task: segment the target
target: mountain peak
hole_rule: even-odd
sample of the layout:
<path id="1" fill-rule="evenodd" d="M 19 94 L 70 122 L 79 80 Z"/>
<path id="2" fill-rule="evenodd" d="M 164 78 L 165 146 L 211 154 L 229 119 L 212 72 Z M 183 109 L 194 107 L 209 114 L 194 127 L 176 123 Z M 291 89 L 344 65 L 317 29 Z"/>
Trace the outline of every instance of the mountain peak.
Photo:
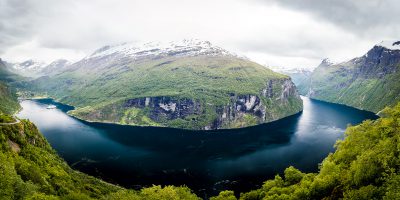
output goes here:
<path id="1" fill-rule="evenodd" d="M 385 40 L 387 41 L 382 41 L 382 42 L 376 45 L 376 46 L 380 46 L 391 50 L 400 50 L 400 41 L 392 40 Z"/>
<path id="2" fill-rule="evenodd" d="M 326 67 L 336 64 L 329 59 L 330 58 L 326 58 L 324 59 L 323 59 L 319 66 L 320 67 Z"/>
<path id="3" fill-rule="evenodd" d="M 185 56 L 208 55 L 215 56 L 219 55 L 226 56 L 237 56 L 237 55 L 221 48 L 213 45 L 209 41 L 205 41 L 197 39 L 182 39 L 184 40 L 165 42 L 156 42 L 156 41 L 144 43 L 123 43 L 115 45 L 108 45 L 101 48 L 95 51 L 94 53 L 84 59 L 89 59 L 98 57 L 111 56 L 116 56 L 120 55 L 130 57 L 137 59 L 143 58 L 151 56 Z"/>

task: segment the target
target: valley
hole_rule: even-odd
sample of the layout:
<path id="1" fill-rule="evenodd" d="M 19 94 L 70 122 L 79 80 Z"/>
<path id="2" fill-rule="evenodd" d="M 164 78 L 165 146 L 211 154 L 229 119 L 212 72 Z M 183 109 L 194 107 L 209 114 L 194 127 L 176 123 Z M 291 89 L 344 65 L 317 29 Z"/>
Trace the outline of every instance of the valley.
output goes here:
<path id="1" fill-rule="evenodd" d="M 351 197 L 363 195 L 388 198 L 396 197 L 396 173 L 389 174 L 385 179 L 373 180 L 373 177 L 387 176 L 381 171 L 397 169 L 396 164 L 391 163 L 384 169 L 368 161 L 361 160 L 365 155 L 380 152 L 380 141 L 391 142 L 398 127 L 393 122 L 397 120 L 398 107 L 384 109 L 379 115 L 338 104 L 323 102 L 317 99 L 355 106 L 338 98 L 329 101 L 330 96 L 317 94 L 345 95 L 340 92 L 360 80 L 360 89 L 382 87 L 369 82 L 368 87 L 363 84 L 371 79 L 386 80 L 396 74 L 396 50 L 389 55 L 391 66 L 384 65 L 381 69 L 374 64 L 363 68 L 365 61 L 359 61 L 359 68 L 345 67 L 349 63 L 354 63 L 356 59 L 340 64 L 332 64 L 326 59 L 312 72 L 305 70 L 281 71 L 287 75 L 274 72 L 246 59 L 203 42 L 193 45 L 191 40 L 183 49 L 162 51 L 147 43 L 148 50 L 143 52 L 126 44 L 102 48 L 77 63 L 51 70 L 52 74 L 42 75 L 36 78 L 17 75 L 5 65 L 1 68 L 2 94 L 0 108 L 4 123 L 0 125 L 2 150 L 1 154 L 3 175 L 1 194 L 15 199 L 28 196 L 41 199 L 157 199 L 249 199 L 274 198 L 313 199 Z M 349 158 L 351 163 L 363 163 L 349 169 L 342 159 L 342 152 L 349 154 L 356 148 L 344 146 L 348 143 L 354 143 L 358 137 L 368 137 L 365 141 L 356 144 L 369 145 L 371 150 L 365 152 L 358 149 Z M 337 69 L 348 70 L 344 74 L 356 77 L 338 87 L 334 77 L 339 73 Z M 367 177 L 347 177 L 348 170 L 358 174 L 372 166 L 376 166 Z M 377 110 L 394 104 L 395 100 L 380 101 Z M 385 124 L 391 127 L 388 136 L 382 135 Z M 395 94 L 395 87 L 385 86 L 389 94 Z M 55 100 L 45 98 L 33 100 L 29 97 L 55 97 Z M 386 47 L 377 46 L 368 53 L 369 57 L 377 49 Z M 16 123 L 10 116 L 18 111 Z M 379 142 L 372 144 L 370 136 Z M 329 90 L 331 86 L 343 90 Z M 299 93 L 310 96 L 300 98 Z M 366 110 L 377 111 L 369 108 L 358 107 Z M 368 72 L 372 65 L 375 72 Z M 22 98 L 18 101 L 17 91 Z M 370 184 L 366 190 L 364 184 Z M 388 156 L 384 151 L 381 156 Z"/>

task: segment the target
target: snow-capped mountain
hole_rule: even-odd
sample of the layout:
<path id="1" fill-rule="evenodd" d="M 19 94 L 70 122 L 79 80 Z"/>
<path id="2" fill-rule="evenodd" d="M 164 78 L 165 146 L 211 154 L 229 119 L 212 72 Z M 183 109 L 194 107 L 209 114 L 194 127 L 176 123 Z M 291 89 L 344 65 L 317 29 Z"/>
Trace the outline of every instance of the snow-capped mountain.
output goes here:
<path id="1" fill-rule="evenodd" d="M 41 70 L 47 65 L 45 62 L 37 61 L 31 59 L 20 63 L 7 63 L 9 69 L 15 73 L 19 74 L 23 76 L 30 77 L 37 77 Z"/>
<path id="2" fill-rule="evenodd" d="M 36 61 L 31 59 L 20 63 L 6 63 L 9 70 L 20 75 L 27 77 L 32 77 L 34 78 L 46 75 L 50 75 L 65 69 L 65 67 L 71 64 L 72 63 L 67 60 L 63 59 L 59 59 L 52 62 L 52 63 L 48 64 L 44 62 Z"/>
<path id="3" fill-rule="evenodd" d="M 299 68 L 279 67 L 269 67 L 271 70 L 290 76 L 293 82 L 296 86 L 299 93 L 303 95 L 307 93 L 309 86 L 309 79 L 312 73 L 313 68 Z M 329 59 L 325 59 L 321 62 L 326 64 L 327 65 L 331 64 L 330 63 Z"/>
<path id="4" fill-rule="evenodd" d="M 302 73 L 307 73 L 312 71 L 312 69 L 303 67 L 296 68 L 288 67 L 281 67 L 273 66 L 269 66 L 267 67 L 276 72 L 277 72 L 289 75 L 289 74 Z"/>
<path id="5" fill-rule="evenodd" d="M 40 71 L 44 66 L 45 68 L 46 64 L 45 62 L 37 61 L 31 59 L 20 63 L 15 63 L 11 66 L 16 70 L 21 71 Z"/>
<path id="6" fill-rule="evenodd" d="M 56 60 L 51 63 L 43 68 L 42 69 L 40 72 L 41 75 L 50 75 L 54 74 L 63 70 L 73 62 L 63 59 L 59 59 L 57 60 Z"/>
<path id="7" fill-rule="evenodd" d="M 153 57 L 176 56 L 195 56 L 199 55 L 218 56 L 237 56 L 237 55 L 221 48 L 213 45 L 208 41 L 204 41 L 196 39 L 184 39 L 186 40 L 167 42 L 159 42 L 137 43 L 124 43 L 116 45 L 111 45 L 105 46 L 97 50 L 92 54 L 84 59 L 88 60 L 93 58 L 106 57 L 115 57 L 117 56 L 130 57 L 136 60 L 144 58 Z"/>

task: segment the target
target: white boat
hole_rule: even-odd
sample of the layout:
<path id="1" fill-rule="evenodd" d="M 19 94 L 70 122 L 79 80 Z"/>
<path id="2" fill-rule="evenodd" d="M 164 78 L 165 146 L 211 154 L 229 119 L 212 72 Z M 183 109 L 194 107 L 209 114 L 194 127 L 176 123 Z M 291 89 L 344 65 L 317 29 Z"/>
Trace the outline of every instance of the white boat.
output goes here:
<path id="1" fill-rule="evenodd" d="M 50 105 L 46 107 L 48 108 L 46 109 L 55 109 L 57 107 L 54 105 Z"/>

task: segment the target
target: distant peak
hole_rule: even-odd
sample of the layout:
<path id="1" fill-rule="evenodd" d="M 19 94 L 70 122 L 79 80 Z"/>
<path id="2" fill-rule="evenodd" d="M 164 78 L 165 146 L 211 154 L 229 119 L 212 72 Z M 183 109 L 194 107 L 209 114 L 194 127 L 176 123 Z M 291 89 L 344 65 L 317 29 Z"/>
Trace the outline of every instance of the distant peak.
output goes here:
<path id="1" fill-rule="evenodd" d="M 320 65 L 321 66 L 330 66 L 334 64 L 334 62 L 333 62 L 328 58 L 324 58 L 326 59 L 323 59 Z"/>
<path id="2" fill-rule="evenodd" d="M 47 64 L 44 62 L 31 59 L 18 63 L 13 63 L 11 64 L 12 68 L 16 69 L 17 70 L 23 70 L 21 71 L 28 70 L 32 70 L 34 71 L 42 68 L 46 66 Z"/>
<path id="3" fill-rule="evenodd" d="M 386 49 L 395 50 L 400 50 L 400 41 L 392 40 L 385 40 L 387 41 L 382 41 L 382 42 L 376 45 L 376 46 L 380 46 L 386 48 Z"/>

